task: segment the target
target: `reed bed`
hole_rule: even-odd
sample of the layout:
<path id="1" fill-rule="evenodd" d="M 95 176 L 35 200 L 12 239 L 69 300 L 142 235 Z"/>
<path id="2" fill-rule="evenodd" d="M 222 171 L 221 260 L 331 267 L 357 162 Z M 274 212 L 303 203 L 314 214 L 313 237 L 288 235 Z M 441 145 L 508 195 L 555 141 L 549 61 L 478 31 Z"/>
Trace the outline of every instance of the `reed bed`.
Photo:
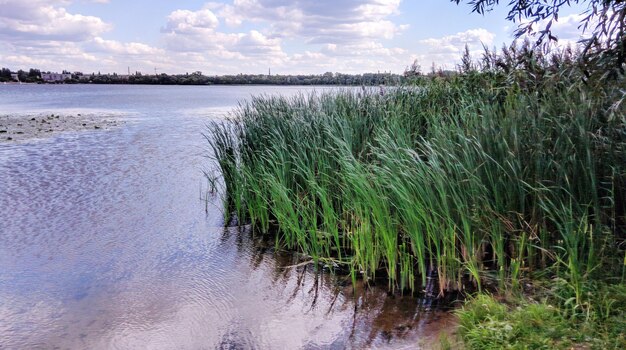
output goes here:
<path id="1" fill-rule="evenodd" d="M 293 97 L 260 96 L 241 104 L 228 121 L 211 124 L 207 136 L 224 177 L 227 215 L 236 214 L 240 223 L 251 223 L 255 232 L 273 237 L 279 246 L 299 251 L 332 268 L 346 269 L 354 279 L 384 277 L 391 290 L 421 290 L 431 276 L 437 279 L 440 293 L 488 284 L 506 288 L 519 288 L 520 279 L 537 272 L 566 276 L 578 301 L 582 301 L 582 282 L 597 273 L 623 281 L 626 262 L 624 246 L 626 163 L 626 132 L 623 83 L 585 82 L 575 68 L 560 68 L 552 62 L 532 67 L 509 67 L 508 71 L 495 64 L 449 77 L 420 78 L 415 85 L 390 89 L 383 94 L 373 90 L 315 93 Z"/>

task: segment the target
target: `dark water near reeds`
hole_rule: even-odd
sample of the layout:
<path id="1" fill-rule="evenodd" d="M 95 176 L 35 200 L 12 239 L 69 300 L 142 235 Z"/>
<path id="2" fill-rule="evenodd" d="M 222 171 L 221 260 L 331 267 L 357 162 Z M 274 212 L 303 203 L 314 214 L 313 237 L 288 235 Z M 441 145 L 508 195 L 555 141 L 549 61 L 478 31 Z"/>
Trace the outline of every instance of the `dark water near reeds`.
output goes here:
<path id="1" fill-rule="evenodd" d="M 99 113 L 116 115 L 126 123 L 115 129 L 63 133 L 51 138 L 15 143 L 0 143 L 0 349 L 66 348 L 75 349 L 186 349 L 408 348 L 429 347 L 438 330 L 451 320 L 446 314 L 420 311 L 420 300 L 410 297 L 388 297 L 384 287 L 355 292 L 343 278 L 317 273 L 309 266 L 289 267 L 299 262 L 290 254 L 274 252 L 273 247 L 254 240 L 248 231 L 223 227 L 220 199 L 209 196 L 205 203 L 207 184 L 201 171 L 211 169 L 206 142 L 201 134 L 209 120 L 222 118 L 240 100 L 262 93 L 293 94 L 310 88 L 275 87 L 43 86 L 26 85 L 0 86 L 0 114 L 59 113 Z"/>

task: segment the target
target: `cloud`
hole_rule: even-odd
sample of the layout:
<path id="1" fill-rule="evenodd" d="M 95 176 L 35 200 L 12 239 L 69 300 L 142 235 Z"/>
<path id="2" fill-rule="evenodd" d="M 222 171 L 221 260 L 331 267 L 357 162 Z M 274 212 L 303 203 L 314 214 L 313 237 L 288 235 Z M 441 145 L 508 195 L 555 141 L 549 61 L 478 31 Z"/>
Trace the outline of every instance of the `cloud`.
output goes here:
<path id="1" fill-rule="evenodd" d="M 116 55 L 154 55 L 165 54 L 164 50 L 152 47 L 143 43 L 133 42 L 125 43 L 112 40 L 106 40 L 97 36 L 89 46 L 93 51 Z"/>
<path id="2" fill-rule="evenodd" d="M 408 26 L 396 24 L 387 18 L 397 13 L 401 0 L 368 0 L 364 1 L 350 0 L 287 1 L 283 0 L 234 0 L 233 5 L 223 5 L 211 4 L 228 25 L 236 26 L 246 21 L 253 22 L 265 22 L 270 24 L 269 32 L 271 36 L 286 38 L 301 38 L 307 43 L 317 44 L 336 43 L 352 43 L 380 39 L 390 39 L 405 30 Z"/>
<path id="3" fill-rule="evenodd" d="M 219 20 L 209 8 L 206 7 L 198 11 L 176 10 L 169 15 L 166 25 L 162 28 L 163 40 L 166 49 L 174 53 L 196 53 L 201 54 L 208 58 L 247 60 L 261 61 L 265 63 L 277 63 L 286 56 L 281 47 L 281 40 L 277 38 L 272 38 L 256 30 L 238 33 L 229 33 L 218 31 Z"/>
<path id="4" fill-rule="evenodd" d="M 69 1 L 55 0 L 50 1 L 36 0 L 29 1 L 17 0 L 5 0 L 0 3 L 2 7 L 0 14 L 0 38 L 13 41 L 55 40 L 75 42 L 86 41 L 112 28 L 110 24 L 106 23 L 97 17 L 70 13 L 60 6 L 69 4 Z"/>
<path id="5" fill-rule="evenodd" d="M 22 68 L 35 67 L 46 70 L 56 70 L 69 69 L 78 70 L 87 67 L 110 67 L 116 63 L 108 57 L 98 56 L 99 50 L 90 51 L 89 48 L 101 34 L 111 29 L 112 25 L 106 23 L 98 17 L 70 13 L 63 7 L 68 5 L 72 2 L 68 0 L 0 0 L 1 9 L 0 16 L 0 60 L 4 65 L 18 69 Z"/>
<path id="6" fill-rule="evenodd" d="M 2 64 L 16 69 L 39 68 L 45 70 L 56 70 L 60 71 L 64 69 L 78 70 L 85 66 L 91 66 L 104 63 L 100 58 L 93 54 L 86 52 L 79 44 L 72 42 L 50 41 L 36 43 L 38 45 L 16 47 L 12 46 L 3 48 L 0 55 L 0 60 Z"/>
<path id="7" fill-rule="evenodd" d="M 386 48 L 383 44 L 374 42 L 369 42 L 367 43 L 354 44 L 338 46 L 335 44 L 328 44 L 322 48 L 321 52 L 322 52 L 330 56 L 343 57 L 347 56 L 378 57 L 385 57 L 392 58 L 401 56 L 407 53 L 407 49 L 397 48 Z"/>
<path id="8" fill-rule="evenodd" d="M 324 70 L 360 72 L 364 69 L 385 70 L 400 70 L 404 68 L 408 55 L 405 49 L 385 47 L 379 40 L 391 39 L 409 26 L 397 25 L 386 18 L 398 12 L 399 0 L 380 0 L 362 1 L 348 0 L 309 2 L 295 2 L 283 0 L 234 0 L 232 4 L 206 3 L 203 8 L 196 11 L 176 10 L 167 17 L 167 22 L 161 29 L 163 46 L 171 55 L 178 56 L 186 53 L 186 59 L 192 57 L 195 63 L 203 62 L 212 68 L 227 67 L 227 72 L 249 71 L 258 69 L 264 72 L 269 65 L 293 73 Z M 282 48 L 290 43 L 305 44 L 308 48 L 288 55 Z M 244 23 L 256 28 L 245 32 L 237 32 L 236 27 Z M 221 29 L 222 23 L 231 26 L 231 30 Z"/>
<path id="9" fill-rule="evenodd" d="M 233 50 L 241 53 L 247 56 L 283 56 L 284 54 L 282 50 L 280 39 L 272 39 L 255 30 L 253 30 L 248 33 L 240 36 L 232 48 Z"/>
<path id="10" fill-rule="evenodd" d="M 460 62 L 460 59 L 466 45 L 468 46 L 471 54 L 476 55 L 482 52 L 483 45 L 487 46 L 491 46 L 494 42 L 496 35 L 483 28 L 471 29 L 451 35 L 444 36 L 439 38 L 430 38 L 419 41 L 426 47 L 426 53 L 415 56 L 420 62 L 425 63 L 435 62 L 438 65 L 444 66 L 450 69 Z"/>
<path id="11" fill-rule="evenodd" d="M 163 30 L 165 32 L 184 32 L 196 29 L 213 29 L 217 27 L 219 23 L 217 16 L 209 9 L 203 9 L 198 11 L 180 10 L 176 10 L 169 15 L 166 26 Z"/>
<path id="12" fill-rule="evenodd" d="M 421 43 L 443 51 L 463 49 L 465 45 L 491 45 L 496 35 L 482 28 L 477 29 L 471 29 L 464 32 L 460 32 L 455 34 L 446 36 L 439 38 L 431 38 L 422 40 Z"/>

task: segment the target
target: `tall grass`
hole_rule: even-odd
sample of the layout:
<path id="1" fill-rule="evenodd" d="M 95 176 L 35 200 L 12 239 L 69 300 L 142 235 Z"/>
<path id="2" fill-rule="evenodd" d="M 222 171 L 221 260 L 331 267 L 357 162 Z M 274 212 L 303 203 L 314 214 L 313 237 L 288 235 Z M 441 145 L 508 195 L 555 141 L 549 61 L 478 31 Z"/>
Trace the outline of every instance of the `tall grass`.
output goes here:
<path id="1" fill-rule="evenodd" d="M 384 94 L 368 91 L 346 91 L 290 97 L 260 96 L 242 104 L 226 123 L 213 123 L 208 136 L 226 183 L 226 207 L 242 221 L 252 224 L 257 232 L 273 235 L 277 244 L 310 255 L 314 260 L 349 269 L 352 275 L 370 279 L 386 276 L 390 289 L 415 290 L 425 287 L 429 276 L 437 276 L 440 293 L 472 285 L 480 289 L 484 283 L 497 283 L 502 287 L 518 285 L 518 279 L 536 270 L 549 268 L 567 275 L 574 288 L 581 291 L 581 281 L 595 272 L 623 276 L 626 166 L 626 131 L 622 85 L 585 82 L 574 67 L 560 68 L 553 58 L 522 69 L 487 62 L 495 56 L 488 54 L 482 71 L 472 71 L 446 78 L 421 79 L 417 87 L 391 88 Z"/>

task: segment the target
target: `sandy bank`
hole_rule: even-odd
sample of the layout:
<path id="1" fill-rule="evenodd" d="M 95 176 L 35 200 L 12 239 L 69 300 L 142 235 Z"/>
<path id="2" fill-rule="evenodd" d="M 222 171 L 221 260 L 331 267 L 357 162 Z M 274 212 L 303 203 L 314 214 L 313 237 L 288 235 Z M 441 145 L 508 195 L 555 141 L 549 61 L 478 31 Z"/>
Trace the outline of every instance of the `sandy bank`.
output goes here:
<path id="1" fill-rule="evenodd" d="M 62 132 L 72 131 L 97 130 L 106 130 L 117 127 L 126 123 L 116 115 L 88 114 L 34 114 L 32 115 L 0 115 L 0 142 L 13 142 L 41 138 L 50 137 Z"/>

